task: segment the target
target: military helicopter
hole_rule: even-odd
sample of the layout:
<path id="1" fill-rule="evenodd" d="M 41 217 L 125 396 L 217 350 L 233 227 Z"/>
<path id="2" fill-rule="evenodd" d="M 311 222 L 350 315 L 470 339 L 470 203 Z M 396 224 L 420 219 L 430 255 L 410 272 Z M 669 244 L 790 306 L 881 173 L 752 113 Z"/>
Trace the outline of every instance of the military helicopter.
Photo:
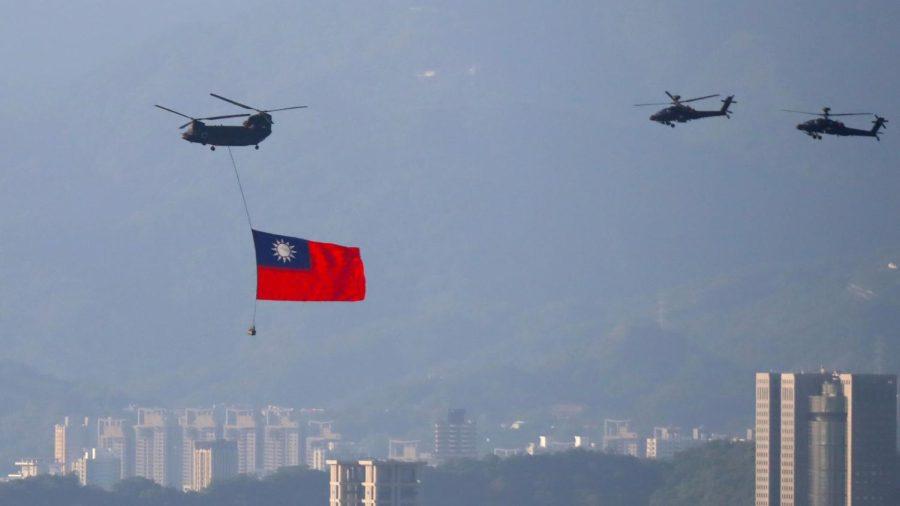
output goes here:
<path id="1" fill-rule="evenodd" d="M 843 122 L 829 119 L 834 116 L 847 116 L 868 115 L 873 113 L 845 113 L 831 114 L 831 107 L 823 107 L 823 113 L 814 113 L 802 111 L 788 110 L 781 110 L 787 112 L 819 116 L 820 118 L 809 120 L 798 125 L 795 127 L 814 139 L 821 140 L 823 134 L 842 136 L 864 136 L 873 137 L 880 141 L 878 134 L 880 129 L 885 128 L 885 124 L 889 121 L 884 118 L 874 114 L 875 118 L 872 122 L 874 126 L 869 130 L 859 129 L 847 127 Z"/>
<path id="2" fill-rule="evenodd" d="M 723 104 L 721 110 L 707 111 L 699 111 L 684 104 L 692 102 L 720 96 L 716 94 L 684 100 L 682 100 L 680 95 L 674 95 L 666 91 L 666 95 L 668 95 L 672 102 L 635 104 L 636 107 L 659 105 L 668 105 L 670 106 L 651 115 L 649 119 L 674 128 L 675 122 L 684 123 L 688 121 L 710 117 L 723 116 L 730 118 L 730 113 L 729 108 L 732 103 L 736 103 L 734 100 L 734 95 L 729 96 L 722 100 Z"/>
<path id="3" fill-rule="evenodd" d="M 256 111 L 255 115 L 246 113 L 199 118 L 195 118 L 166 107 L 156 104 L 156 107 L 191 120 L 178 128 L 190 127 L 182 135 L 183 140 L 204 145 L 210 145 L 210 150 L 215 150 L 215 146 L 248 146 L 252 145 L 259 150 L 259 143 L 271 134 L 273 121 L 269 113 L 293 109 L 306 108 L 305 105 L 266 110 L 261 110 L 238 102 L 216 94 L 209 93 L 214 97 L 246 109 Z M 231 118 L 247 117 L 242 126 L 206 125 L 203 121 Z"/>

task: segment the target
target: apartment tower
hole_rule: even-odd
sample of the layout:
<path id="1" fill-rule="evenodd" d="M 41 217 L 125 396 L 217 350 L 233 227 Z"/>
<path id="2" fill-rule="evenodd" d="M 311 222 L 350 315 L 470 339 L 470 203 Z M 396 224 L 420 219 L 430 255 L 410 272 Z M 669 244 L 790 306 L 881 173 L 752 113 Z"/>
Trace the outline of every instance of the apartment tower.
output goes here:
<path id="1" fill-rule="evenodd" d="M 193 479 L 195 447 L 195 443 L 213 441 L 217 439 L 217 425 L 214 410 L 210 408 L 188 408 L 181 411 L 179 415 L 179 424 L 181 435 L 181 467 L 182 471 L 181 484 L 181 489 L 190 489 L 194 483 Z"/>
<path id="2" fill-rule="evenodd" d="M 269 406 L 262 411 L 263 424 L 263 446 L 262 456 L 263 472 L 267 474 L 273 472 L 282 467 L 301 465 L 301 430 L 299 422 L 294 417 L 293 409 L 274 406 Z"/>
<path id="3" fill-rule="evenodd" d="M 182 471 L 181 436 L 177 422 L 165 409 L 155 408 L 137 408 L 137 422 L 133 427 L 135 440 L 134 455 L 135 459 L 134 466 L 135 476 L 144 477 L 166 487 L 181 488 L 182 484 Z"/>
<path id="4" fill-rule="evenodd" d="M 192 482 L 186 489 L 196 491 L 200 491 L 206 488 L 214 481 L 231 478 L 238 475 L 238 449 L 236 441 L 219 440 L 210 441 L 196 441 L 192 457 Z"/>
<path id="5" fill-rule="evenodd" d="M 233 441 L 237 444 L 238 458 L 238 474 L 254 474 L 257 470 L 258 423 L 256 410 L 232 407 L 226 409 L 223 436 L 226 440 Z"/>
<path id="6" fill-rule="evenodd" d="M 466 419 L 466 411 L 462 409 L 450 409 L 446 420 L 435 423 L 434 430 L 434 457 L 440 463 L 446 462 L 450 460 L 468 458 L 477 458 L 477 431 L 475 422 Z"/>
<path id="7" fill-rule="evenodd" d="M 337 460 L 327 460 L 330 478 L 330 495 L 329 506 L 421 506 L 419 477 L 422 463 L 410 462 L 365 460 L 353 462 L 344 462 Z"/>
<path id="8" fill-rule="evenodd" d="M 108 453 L 120 461 L 119 479 L 124 479 L 134 475 L 134 462 L 133 449 L 134 445 L 132 423 L 125 419 L 106 417 L 102 417 L 97 420 L 97 448 Z"/>

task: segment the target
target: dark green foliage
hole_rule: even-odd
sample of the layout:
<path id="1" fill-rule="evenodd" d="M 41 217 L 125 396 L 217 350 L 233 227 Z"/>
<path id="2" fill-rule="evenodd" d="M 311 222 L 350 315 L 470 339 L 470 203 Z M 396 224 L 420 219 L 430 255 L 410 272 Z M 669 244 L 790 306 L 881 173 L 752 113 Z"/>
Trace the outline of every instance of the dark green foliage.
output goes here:
<path id="1" fill-rule="evenodd" d="M 285 468 L 262 480 L 244 476 L 221 483 L 215 483 L 204 493 L 183 493 L 171 488 L 165 488 L 143 478 L 132 478 L 118 483 L 110 493 L 93 487 L 80 487 L 74 477 L 45 476 L 0 485 L 0 505 L 7 506 L 222 506 L 253 506 L 257 505 L 276 506 L 319 506 L 328 502 L 328 479 L 325 473 L 299 468 Z"/>
<path id="2" fill-rule="evenodd" d="M 58 505 L 75 506 L 112 506 L 116 504 L 112 495 L 101 490 L 89 487 L 80 487 L 77 480 L 74 476 L 60 477 L 44 475 L 21 481 L 16 481 L 0 486 L 0 504 L 7 506 L 54 506 Z"/>
<path id="3" fill-rule="evenodd" d="M 197 496 L 200 500 L 197 505 L 249 506 L 259 505 L 278 506 L 327 505 L 329 493 L 327 473 L 309 470 L 302 467 L 291 467 L 282 469 L 260 481 L 249 477 L 240 477 L 236 479 L 214 484 L 204 493 Z"/>
<path id="4" fill-rule="evenodd" d="M 752 443 L 737 443 L 715 442 L 682 453 L 666 468 L 664 485 L 654 493 L 650 505 L 655 506 L 752 506 L 754 502 L 754 448 Z"/>
<path id="5" fill-rule="evenodd" d="M 514 504 L 520 506 L 557 505 L 562 504 L 575 506 L 610 505 L 646 505 L 652 492 L 663 483 L 662 466 L 655 463 L 631 458 L 584 451 L 573 451 L 562 454 L 517 457 L 502 460 L 495 458 L 478 461 L 464 461 L 433 469 L 427 469 L 423 476 L 425 503 L 434 506 L 469 504 L 489 506 Z"/>

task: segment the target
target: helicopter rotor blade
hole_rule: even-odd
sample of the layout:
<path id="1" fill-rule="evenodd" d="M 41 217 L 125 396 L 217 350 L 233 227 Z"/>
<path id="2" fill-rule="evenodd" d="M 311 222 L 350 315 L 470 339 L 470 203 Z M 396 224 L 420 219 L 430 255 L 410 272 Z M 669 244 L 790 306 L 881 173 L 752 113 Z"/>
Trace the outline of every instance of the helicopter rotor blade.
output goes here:
<path id="1" fill-rule="evenodd" d="M 672 103 L 670 102 L 667 102 L 663 103 L 650 103 L 634 104 L 633 106 L 637 107 L 648 106 L 652 106 L 669 105 Z"/>
<path id="2" fill-rule="evenodd" d="M 677 99 L 676 96 L 667 91 L 665 91 L 666 95 L 674 102 L 678 102 L 678 101 L 680 97 L 679 95 Z"/>
<path id="3" fill-rule="evenodd" d="M 712 95 L 711 95 L 684 100 L 680 100 L 680 102 L 684 103 L 696 101 L 721 96 L 718 94 L 714 94 Z"/>
<path id="4" fill-rule="evenodd" d="M 823 116 L 826 114 L 820 113 L 816 113 L 803 111 L 791 110 L 783 109 L 780 111 L 787 112 L 796 113 L 810 115 L 819 116 Z"/>
<path id="5" fill-rule="evenodd" d="M 266 113 L 281 111 L 295 109 L 307 108 L 309 106 L 303 105 L 299 106 L 296 106 L 280 108 L 260 111 Z"/>
<path id="6" fill-rule="evenodd" d="M 263 112 L 263 111 L 235 101 L 222 96 L 218 95 L 214 93 L 210 93 L 211 96 L 238 106 L 250 110 L 254 110 L 258 112 Z"/>
<path id="7" fill-rule="evenodd" d="M 213 120 L 230 118 L 243 117 L 247 117 L 251 115 L 247 113 L 243 113 L 245 114 L 236 114 L 228 115 L 216 116 L 212 117 L 198 118 L 200 120 Z"/>
<path id="8" fill-rule="evenodd" d="M 156 107 L 161 109 L 192 120 L 195 119 L 195 118 L 176 111 L 160 105 L 156 104 L 154 104 Z"/>
<path id="9" fill-rule="evenodd" d="M 870 115 L 873 113 L 836 113 L 838 114 L 829 113 L 829 116 L 847 116 L 866 115 Z"/>

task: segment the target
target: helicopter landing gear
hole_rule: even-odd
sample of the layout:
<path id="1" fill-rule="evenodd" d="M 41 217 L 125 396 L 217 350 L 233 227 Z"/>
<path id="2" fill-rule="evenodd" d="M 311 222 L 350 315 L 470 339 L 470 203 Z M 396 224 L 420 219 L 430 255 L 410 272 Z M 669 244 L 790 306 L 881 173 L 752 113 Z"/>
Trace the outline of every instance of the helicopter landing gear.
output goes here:
<path id="1" fill-rule="evenodd" d="M 259 146 L 257 145 L 255 145 L 254 148 L 255 150 L 259 150 Z"/>
<path id="2" fill-rule="evenodd" d="M 210 146 L 210 150 L 213 151 L 215 151 L 216 147 L 215 149 L 215 146 Z"/>
<path id="3" fill-rule="evenodd" d="M 675 124 L 673 123 L 668 123 L 668 124 L 671 128 L 675 128 Z"/>

